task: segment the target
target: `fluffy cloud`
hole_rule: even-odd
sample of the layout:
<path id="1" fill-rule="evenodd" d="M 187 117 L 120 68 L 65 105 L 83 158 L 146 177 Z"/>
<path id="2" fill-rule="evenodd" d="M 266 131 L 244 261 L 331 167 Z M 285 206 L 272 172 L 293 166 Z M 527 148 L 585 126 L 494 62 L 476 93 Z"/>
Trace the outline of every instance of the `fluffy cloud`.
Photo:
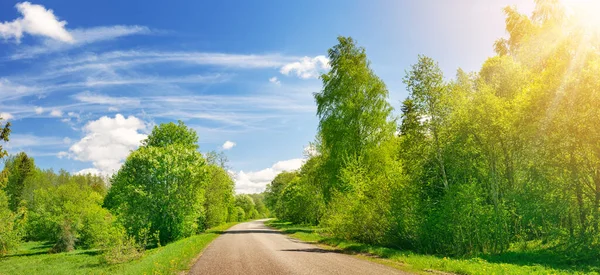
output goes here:
<path id="1" fill-rule="evenodd" d="M 146 131 L 146 124 L 141 120 L 133 116 L 125 117 L 118 113 L 114 118 L 104 116 L 97 120 L 87 123 L 84 127 L 85 137 L 70 147 L 69 151 L 73 158 L 80 161 L 88 162 L 92 162 L 95 170 L 86 169 L 85 171 L 94 171 L 104 174 L 111 174 L 117 171 L 122 164 L 122 161 L 129 155 L 130 151 L 135 149 L 139 146 L 141 141 L 147 137 L 147 136 L 139 131 Z"/>
<path id="2" fill-rule="evenodd" d="M 222 145 L 222 149 L 227 150 L 232 149 L 235 145 L 236 147 L 236 143 L 228 140 L 229 141 L 227 141 Z"/>
<path id="3" fill-rule="evenodd" d="M 50 116 L 57 117 L 62 117 L 63 113 L 61 110 L 57 109 L 54 109 L 50 112 Z"/>
<path id="4" fill-rule="evenodd" d="M 330 69 L 329 60 L 325 56 L 321 55 L 313 58 L 307 57 L 302 58 L 300 61 L 290 63 L 285 65 L 280 69 L 280 73 L 287 75 L 291 73 L 295 73 L 299 77 L 303 79 L 315 78 L 319 76 L 320 71 Z"/>
<path id="5" fill-rule="evenodd" d="M 0 118 L 4 120 L 9 120 L 14 118 L 15 117 L 11 114 L 6 112 L 0 112 Z"/>
<path id="6" fill-rule="evenodd" d="M 73 43 L 75 38 L 65 29 L 66 21 L 59 21 L 51 9 L 47 9 L 41 5 L 32 4 L 29 2 L 23 2 L 15 5 L 16 9 L 23 15 L 21 17 L 9 22 L 0 23 L 0 35 L 5 39 L 14 38 L 17 43 L 19 43 L 24 33 L 46 37 L 63 42 Z"/>
<path id="7" fill-rule="evenodd" d="M 277 77 L 273 77 L 268 80 L 270 81 L 268 82 L 273 83 L 277 85 L 280 85 L 281 83 L 278 79 Z"/>
<path id="8" fill-rule="evenodd" d="M 291 171 L 299 169 L 305 161 L 305 159 L 289 159 L 291 160 L 280 161 L 276 163 L 271 167 L 255 172 L 247 172 L 241 171 L 235 175 L 236 191 L 238 193 L 259 193 L 265 190 L 266 185 L 270 183 L 278 174 L 284 171 Z"/>
<path id="9" fill-rule="evenodd" d="M 35 107 L 35 113 L 39 115 L 40 114 L 42 114 L 44 109 L 41 107 Z"/>

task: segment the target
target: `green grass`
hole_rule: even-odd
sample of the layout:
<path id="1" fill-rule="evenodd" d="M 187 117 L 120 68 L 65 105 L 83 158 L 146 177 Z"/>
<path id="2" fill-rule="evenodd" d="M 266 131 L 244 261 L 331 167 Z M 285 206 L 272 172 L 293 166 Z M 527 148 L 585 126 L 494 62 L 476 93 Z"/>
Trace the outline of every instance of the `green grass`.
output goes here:
<path id="1" fill-rule="evenodd" d="M 582 260 L 574 261 L 572 255 L 565 251 L 553 250 L 537 245 L 526 250 L 514 248 L 502 254 L 468 258 L 452 258 L 420 254 L 409 251 L 363 244 L 329 237 L 325 230 L 319 227 L 299 225 L 274 220 L 270 220 L 267 225 L 276 228 L 293 237 L 307 242 L 311 242 L 328 249 L 337 250 L 341 253 L 354 254 L 362 258 L 388 265 L 405 271 L 426 274 L 433 274 L 437 271 L 459 274 L 594 274 L 600 274 L 600 258 L 596 257 Z"/>
<path id="2" fill-rule="evenodd" d="M 223 231 L 236 223 L 229 223 L 211 229 L 204 233 L 180 240 L 161 247 L 145 251 L 141 258 L 123 264 L 109 264 L 103 263 L 99 250 L 77 250 L 67 253 L 49 254 L 50 244 L 35 242 L 23 243 L 19 250 L 0 259 L 0 274 L 175 274 L 189 269 L 203 249 Z"/>

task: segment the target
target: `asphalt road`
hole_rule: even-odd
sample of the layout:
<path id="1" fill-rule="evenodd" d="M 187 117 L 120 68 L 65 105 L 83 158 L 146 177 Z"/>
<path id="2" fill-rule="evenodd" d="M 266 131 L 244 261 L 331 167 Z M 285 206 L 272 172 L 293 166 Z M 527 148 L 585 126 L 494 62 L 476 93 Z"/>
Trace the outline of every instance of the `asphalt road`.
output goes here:
<path id="1" fill-rule="evenodd" d="M 293 239 L 278 231 L 269 228 L 264 225 L 264 220 L 258 220 L 239 224 L 229 229 L 211 243 L 191 269 L 190 274 L 259 274 L 263 275 L 274 274 L 360 274 L 364 275 L 375 274 L 379 275 L 386 274 L 408 274 L 390 267 L 361 259 L 356 257 L 327 250 Z"/>

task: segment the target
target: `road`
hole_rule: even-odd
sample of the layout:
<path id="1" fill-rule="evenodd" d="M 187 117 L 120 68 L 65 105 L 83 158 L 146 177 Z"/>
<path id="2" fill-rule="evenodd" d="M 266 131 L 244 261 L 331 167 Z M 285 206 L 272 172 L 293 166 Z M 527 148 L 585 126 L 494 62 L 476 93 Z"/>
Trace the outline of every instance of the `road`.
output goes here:
<path id="1" fill-rule="evenodd" d="M 356 257 L 322 249 L 318 247 L 289 237 L 276 230 L 271 229 L 264 225 L 264 220 L 240 223 L 226 231 L 208 246 L 192 268 L 189 274 L 259 274 L 263 275 L 274 274 L 360 274 L 364 275 L 375 274 L 379 275 L 386 274 L 408 274 L 390 267 L 361 259 Z"/>

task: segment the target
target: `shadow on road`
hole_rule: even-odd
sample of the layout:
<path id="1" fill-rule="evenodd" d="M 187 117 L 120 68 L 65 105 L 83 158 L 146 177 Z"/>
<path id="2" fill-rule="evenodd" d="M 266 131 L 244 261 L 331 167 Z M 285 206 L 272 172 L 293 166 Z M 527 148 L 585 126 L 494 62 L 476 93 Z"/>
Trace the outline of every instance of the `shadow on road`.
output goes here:
<path id="1" fill-rule="evenodd" d="M 279 251 L 292 252 L 298 252 L 317 253 L 344 253 L 340 250 L 330 250 L 318 248 L 307 248 L 303 249 L 284 249 Z"/>
<path id="2" fill-rule="evenodd" d="M 236 230 L 220 231 L 216 233 L 223 234 L 251 234 L 255 233 L 260 234 L 284 234 L 283 232 L 272 230 L 253 229 L 249 230 Z"/>

